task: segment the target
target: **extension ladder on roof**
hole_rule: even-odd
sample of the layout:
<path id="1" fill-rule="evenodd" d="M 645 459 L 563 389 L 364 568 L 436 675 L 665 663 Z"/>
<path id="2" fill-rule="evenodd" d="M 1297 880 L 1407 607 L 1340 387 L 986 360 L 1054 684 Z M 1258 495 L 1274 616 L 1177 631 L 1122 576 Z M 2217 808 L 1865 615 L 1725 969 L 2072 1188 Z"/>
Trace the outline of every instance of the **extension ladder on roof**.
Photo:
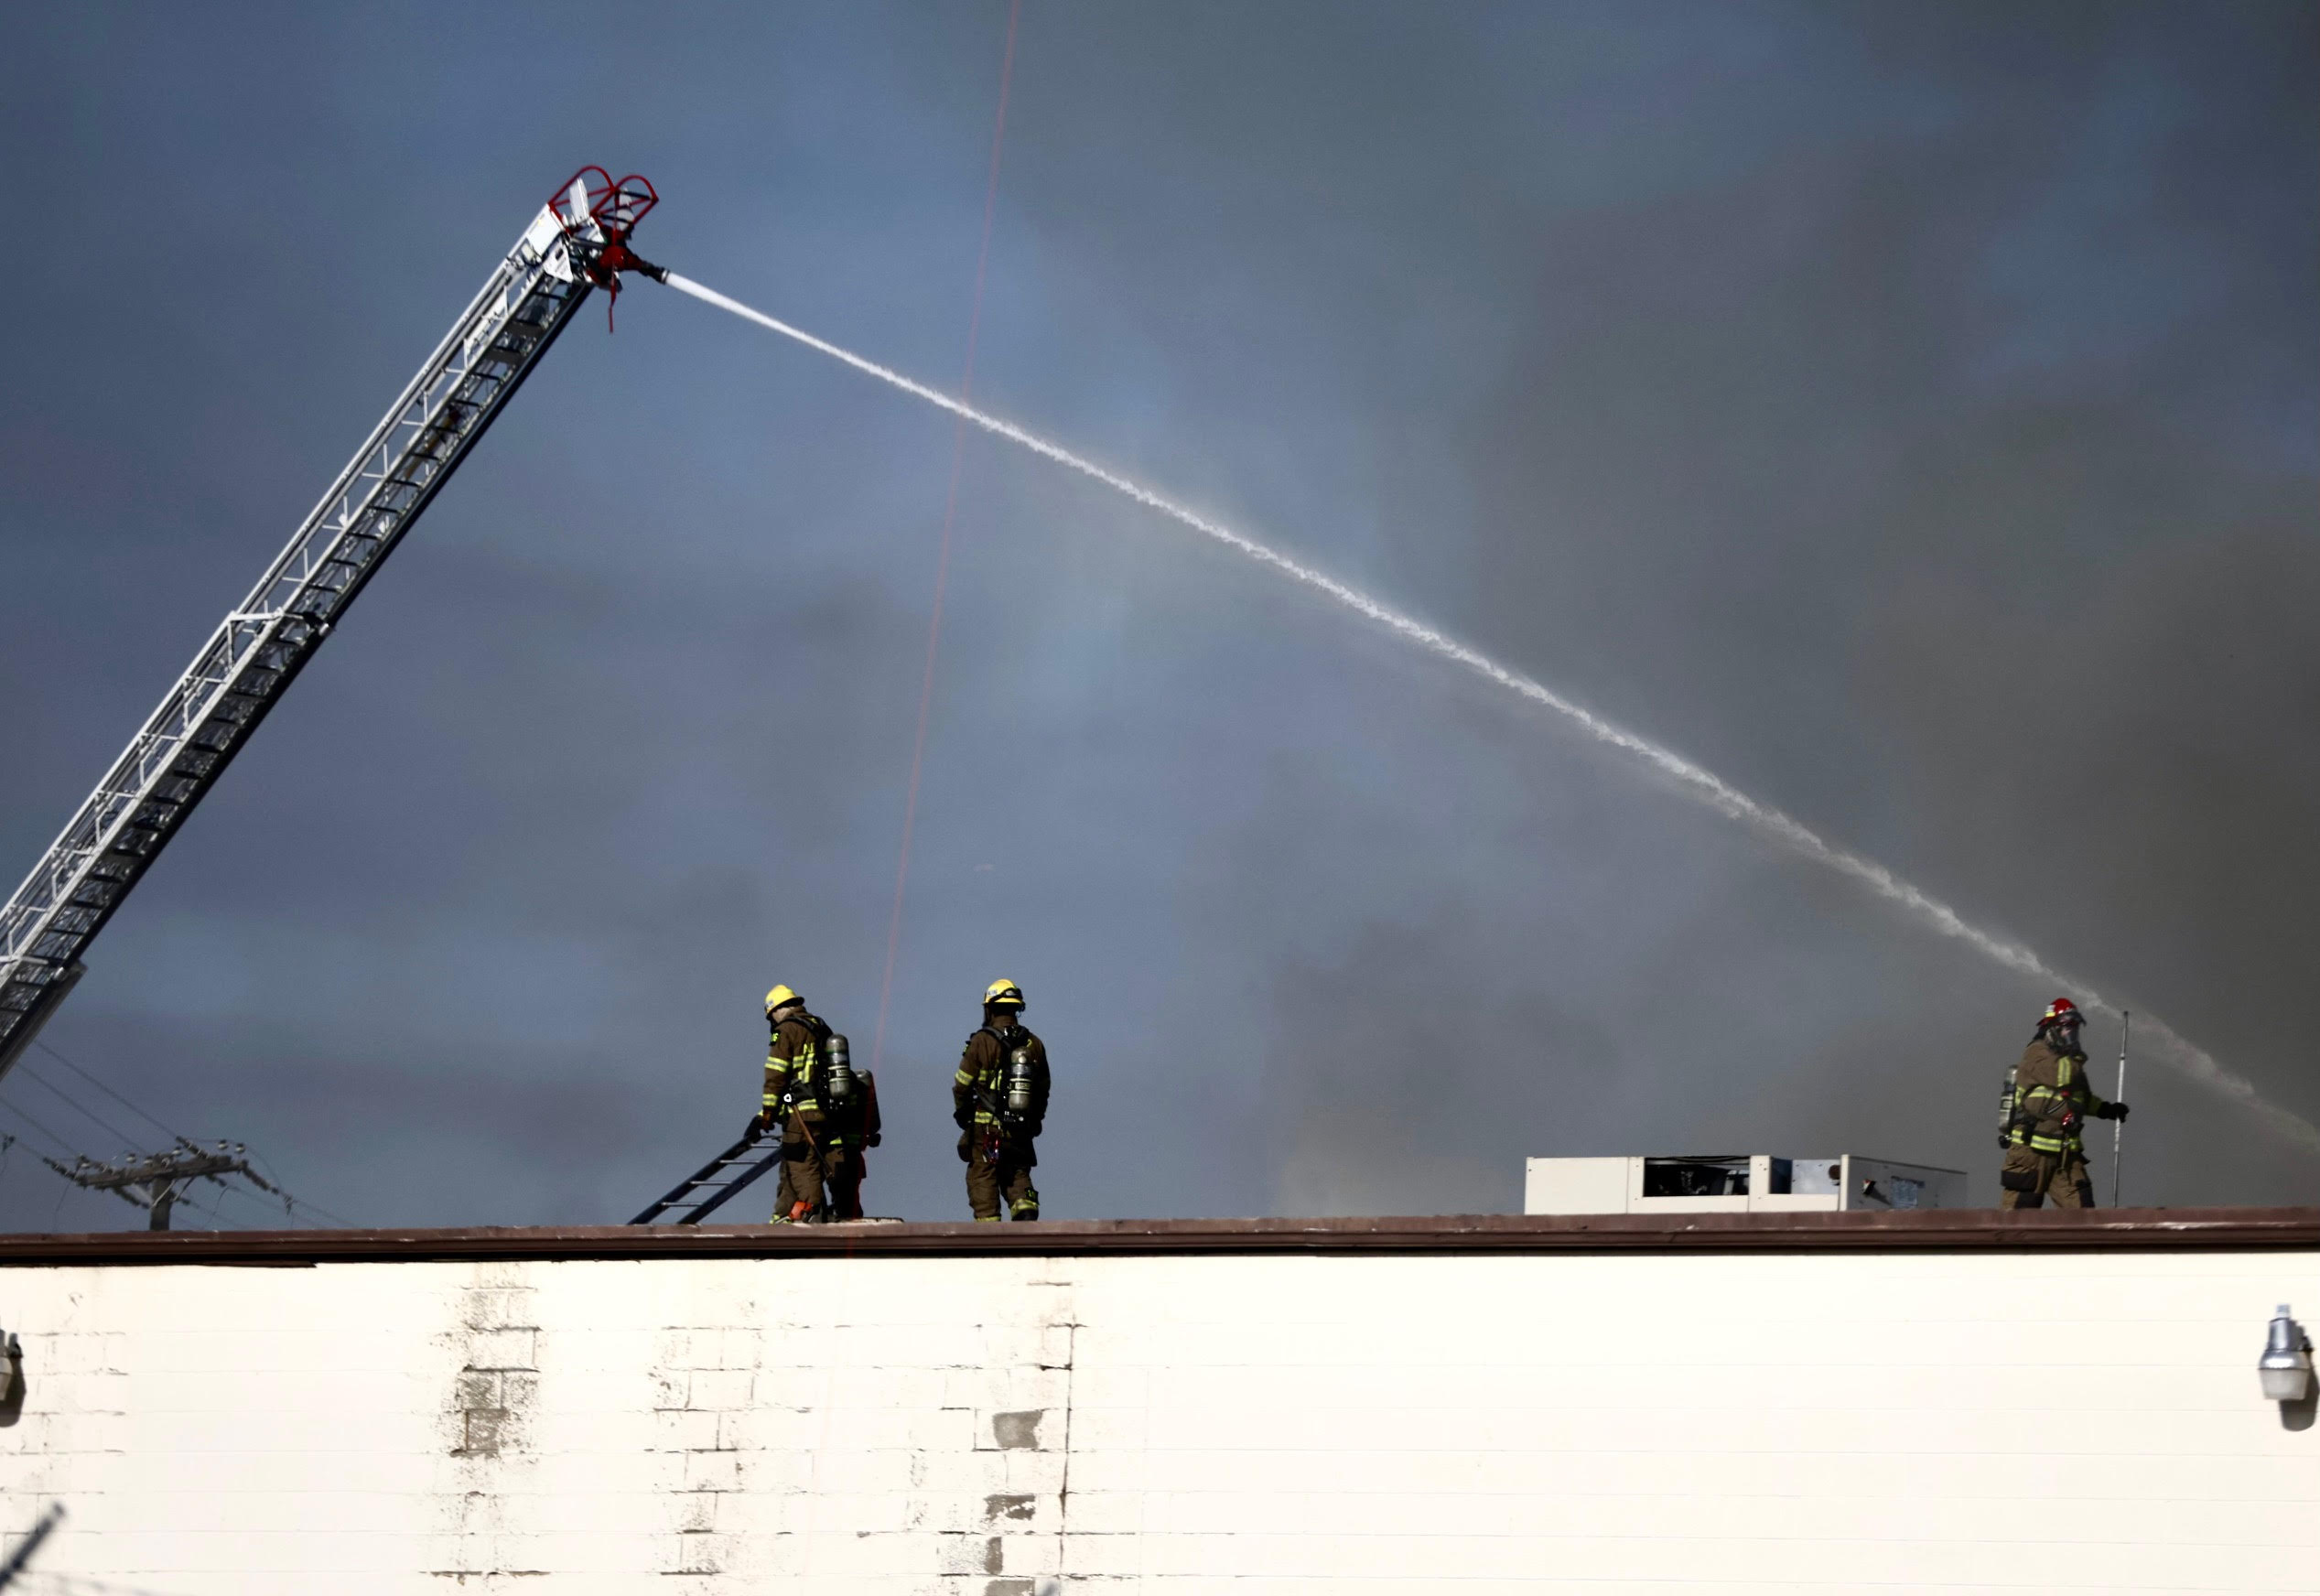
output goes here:
<path id="1" fill-rule="evenodd" d="M 630 1221 L 633 1224 L 652 1224 L 678 1208 L 687 1209 L 673 1222 L 678 1224 L 695 1224 L 772 1169 L 782 1159 L 782 1141 L 779 1134 L 764 1138 L 755 1128 Z"/>

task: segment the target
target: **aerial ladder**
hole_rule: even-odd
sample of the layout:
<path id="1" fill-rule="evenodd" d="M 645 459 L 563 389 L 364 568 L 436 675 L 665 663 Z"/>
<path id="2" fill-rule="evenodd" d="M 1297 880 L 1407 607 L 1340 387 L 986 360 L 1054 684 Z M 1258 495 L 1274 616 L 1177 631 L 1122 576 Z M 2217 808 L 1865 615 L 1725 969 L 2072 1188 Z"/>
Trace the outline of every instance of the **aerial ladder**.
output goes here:
<path id="1" fill-rule="evenodd" d="M 667 275 L 629 248 L 633 228 L 658 201 L 652 184 L 634 174 L 614 181 L 601 167 L 580 171 L 542 210 L 243 601 L 230 612 L 0 912 L 0 1078 L 6 1074 L 82 976 L 85 951 L 577 311 L 593 287 L 617 297 L 624 271 L 665 280 Z"/>

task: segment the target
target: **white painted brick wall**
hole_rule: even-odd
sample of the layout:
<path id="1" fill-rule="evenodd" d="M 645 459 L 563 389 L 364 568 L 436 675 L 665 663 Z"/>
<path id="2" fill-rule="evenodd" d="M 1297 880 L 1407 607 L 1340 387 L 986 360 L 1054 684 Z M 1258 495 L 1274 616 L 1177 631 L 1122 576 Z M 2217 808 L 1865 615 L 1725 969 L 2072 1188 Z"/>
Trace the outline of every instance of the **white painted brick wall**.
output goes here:
<path id="1" fill-rule="evenodd" d="M 2320 1309 L 2320 1254 L 2137 1251 L 2074 1254 L 798 1258 L 232 1267 L 12 1267 L 0 1272 L 0 1319 L 25 1341 L 22 1405 L 0 1410 L 0 1540 L 14 1546 L 50 1500 L 70 1513 L 34 1566 L 169 1596 L 376 1591 L 939 1592 L 1033 1596 L 1058 1587 L 1240 1592 L 1590 1591 L 2320 1590 L 2320 1429 L 2293 1429 L 2258 1393 L 2252 1364 L 2274 1302 Z"/>

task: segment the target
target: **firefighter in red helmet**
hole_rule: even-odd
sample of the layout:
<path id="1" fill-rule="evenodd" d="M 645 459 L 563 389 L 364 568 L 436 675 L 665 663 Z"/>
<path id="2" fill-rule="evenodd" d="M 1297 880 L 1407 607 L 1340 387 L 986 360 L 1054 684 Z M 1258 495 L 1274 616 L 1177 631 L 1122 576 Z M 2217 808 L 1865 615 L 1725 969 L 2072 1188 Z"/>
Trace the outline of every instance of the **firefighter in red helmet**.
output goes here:
<path id="1" fill-rule="evenodd" d="M 2087 1119 L 2126 1119 L 2128 1105 L 2106 1101 L 2094 1093 L 2087 1076 L 2087 1055 L 2078 1043 L 2083 1016 L 2070 999 L 2059 997 L 2048 1006 L 2029 1045 L 2007 1079 L 2002 1101 L 2001 1146 L 2005 1154 L 2001 1171 L 2001 1206 L 2005 1209 L 2036 1209 L 2050 1198 L 2058 1207 L 2094 1207 L 2092 1186 L 2084 1153 L 2083 1130 Z"/>

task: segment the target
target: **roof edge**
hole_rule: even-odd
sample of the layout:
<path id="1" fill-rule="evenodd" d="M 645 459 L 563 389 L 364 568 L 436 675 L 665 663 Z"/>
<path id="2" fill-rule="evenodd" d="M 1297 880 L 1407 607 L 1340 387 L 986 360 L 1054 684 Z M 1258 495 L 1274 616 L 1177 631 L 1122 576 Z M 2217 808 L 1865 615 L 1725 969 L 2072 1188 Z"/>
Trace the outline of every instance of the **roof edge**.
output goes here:
<path id="1" fill-rule="evenodd" d="M 821 1226 L 519 1227 L 0 1235 L 0 1267 L 41 1265 L 229 1265 L 281 1267 L 505 1258 L 589 1260 L 670 1257 L 945 1256 L 1213 1254 L 1480 1254 L 2137 1250 L 2320 1249 L 2320 1206 L 2012 1212 L 1992 1210 L 1764 1214 L 1466 1215 L 1400 1217 L 1046 1221 L 1031 1224 L 875 1223 Z"/>

